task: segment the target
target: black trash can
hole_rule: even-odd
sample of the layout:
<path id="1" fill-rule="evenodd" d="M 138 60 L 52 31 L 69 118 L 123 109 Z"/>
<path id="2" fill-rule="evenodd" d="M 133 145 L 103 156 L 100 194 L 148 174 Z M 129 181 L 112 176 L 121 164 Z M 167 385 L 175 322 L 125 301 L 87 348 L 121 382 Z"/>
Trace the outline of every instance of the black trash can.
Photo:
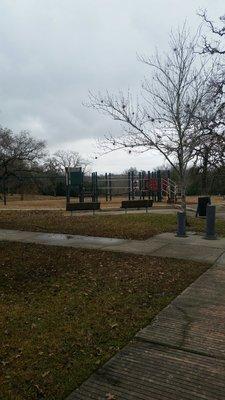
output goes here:
<path id="1" fill-rule="evenodd" d="M 208 196 L 200 196 L 202 197 L 198 197 L 198 204 L 196 214 L 196 218 L 197 216 L 206 217 L 206 210 L 207 204 L 211 204 L 211 198 Z"/>

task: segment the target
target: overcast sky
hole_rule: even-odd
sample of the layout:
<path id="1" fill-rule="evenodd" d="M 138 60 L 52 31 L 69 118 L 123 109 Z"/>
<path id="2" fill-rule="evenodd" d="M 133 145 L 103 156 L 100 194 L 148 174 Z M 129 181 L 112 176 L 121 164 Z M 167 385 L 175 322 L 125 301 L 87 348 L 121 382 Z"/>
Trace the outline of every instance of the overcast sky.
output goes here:
<path id="1" fill-rule="evenodd" d="M 146 67 L 137 61 L 137 53 L 153 54 L 155 47 L 163 51 L 167 49 L 168 35 L 171 29 L 183 24 L 186 18 L 191 28 L 196 29 L 200 21 L 196 13 L 200 9 L 207 9 L 209 15 L 215 18 L 225 13 L 225 0 L 0 0 L 0 125 L 9 127 L 17 132 L 24 129 L 29 129 L 34 136 L 45 139 L 51 151 L 58 149 L 72 149 L 80 152 L 82 156 L 93 160 L 92 170 L 103 171 L 122 171 L 132 166 L 147 170 L 163 164 L 163 159 L 154 152 L 138 156 L 122 152 L 95 159 L 95 139 L 109 132 L 116 133 L 121 131 L 120 124 L 84 107 L 81 103 L 87 100 L 88 90 L 96 91 L 107 89 L 113 92 L 129 88 L 136 93 L 146 72 Z"/>

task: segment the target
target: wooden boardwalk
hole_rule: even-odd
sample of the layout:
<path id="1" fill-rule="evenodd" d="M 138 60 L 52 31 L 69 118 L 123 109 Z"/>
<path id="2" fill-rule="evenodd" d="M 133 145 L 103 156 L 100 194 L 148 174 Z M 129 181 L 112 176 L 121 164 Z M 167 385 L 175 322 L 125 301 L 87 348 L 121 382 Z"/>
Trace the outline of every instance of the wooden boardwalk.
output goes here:
<path id="1" fill-rule="evenodd" d="M 135 400 L 225 400 L 225 267 L 224 256 L 218 262 L 190 286 L 154 319 L 152 323 L 137 334 L 133 342 L 128 345 L 94 374 L 66 399 L 69 400 Z"/>

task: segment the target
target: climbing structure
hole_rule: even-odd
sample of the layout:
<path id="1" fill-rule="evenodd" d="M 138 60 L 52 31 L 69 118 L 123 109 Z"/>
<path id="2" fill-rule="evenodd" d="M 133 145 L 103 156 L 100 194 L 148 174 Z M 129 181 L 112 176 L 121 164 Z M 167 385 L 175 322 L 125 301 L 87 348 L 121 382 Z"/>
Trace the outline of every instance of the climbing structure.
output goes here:
<path id="1" fill-rule="evenodd" d="M 142 172 L 131 171 L 125 174 L 117 174 L 107 173 L 98 175 L 96 171 L 89 175 L 85 175 L 81 168 L 66 168 L 67 203 L 70 202 L 70 197 L 78 197 L 79 202 L 84 202 L 88 197 L 93 202 L 98 202 L 99 197 L 104 197 L 107 202 L 118 196 L 131 200 L 148 198 L 153 200 L 155 202 L 161 202 L 166 196 L 167 203 L 176 202 L 178 191 L 178 186 L 170 177 L 170 171 L 159 171 L 150 172 L 140 171 Z"/>

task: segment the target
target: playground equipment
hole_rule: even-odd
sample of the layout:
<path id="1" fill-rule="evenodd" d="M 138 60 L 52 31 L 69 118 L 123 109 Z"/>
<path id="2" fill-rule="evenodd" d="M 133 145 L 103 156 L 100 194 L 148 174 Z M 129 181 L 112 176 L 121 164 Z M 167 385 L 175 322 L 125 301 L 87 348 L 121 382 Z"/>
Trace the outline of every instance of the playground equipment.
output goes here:
<path id="1" fill-rule="evenodd" d="M 97 173 L 92 173 L 91 180 L 88 181 L 88 186 L 89 192 L 85 191 L 84 178 L 84 173 L 81 167 L 76 168 L 65 168 L 66 176 L 66 210 L 69 211 L 93 210 L 93 212 L 100 209 L 100 203 L 98 202 L 97 189 Z M 71 190 L 72 188 L 72 193 L 74 197 L 79 197 L 79 203 L 70 203 L 71 195 Z M 92 202 L 85 202 L 85 196 L 91 197 Z"/>
<path id="2" fill-rule="evenodd" d="M 161 193 L 162 197 L 165 196 L 167 197 L 167 202 L 170 203 L 175 203 L 177 202 L 178 190 L 178 185 L 168 177 L 169 178 L 163 178 L 161 182 Z"/>
<path id="3" fill-rule="evenodd" d="M 170 172 L 168 171 L 144 172 L 146 171 L 137 172 L 131 171 L 126 174 L 118 174 L 106 173 L 99 176 L 96 171 L 89 175 L 85 175 L 81 168 L 66 168 L 67 207 L 67 209 L 71 209 L 70 202 L 71 197 L 78 198 L 80 203 L 87 203 L 86 207 L 91 206 L 91 203 L 98 203 L 98 199 L 104 197 L 107 202 L 112 201 L 113 197 L 121 197 L 126 198 L 129 200 L 143 200 L 147 199 L 156 202 L 161 202 L 166 195 L 167 199 L 167 202 L 176 202 L 178 190 L 176 183 L 170 179 Z"/>

